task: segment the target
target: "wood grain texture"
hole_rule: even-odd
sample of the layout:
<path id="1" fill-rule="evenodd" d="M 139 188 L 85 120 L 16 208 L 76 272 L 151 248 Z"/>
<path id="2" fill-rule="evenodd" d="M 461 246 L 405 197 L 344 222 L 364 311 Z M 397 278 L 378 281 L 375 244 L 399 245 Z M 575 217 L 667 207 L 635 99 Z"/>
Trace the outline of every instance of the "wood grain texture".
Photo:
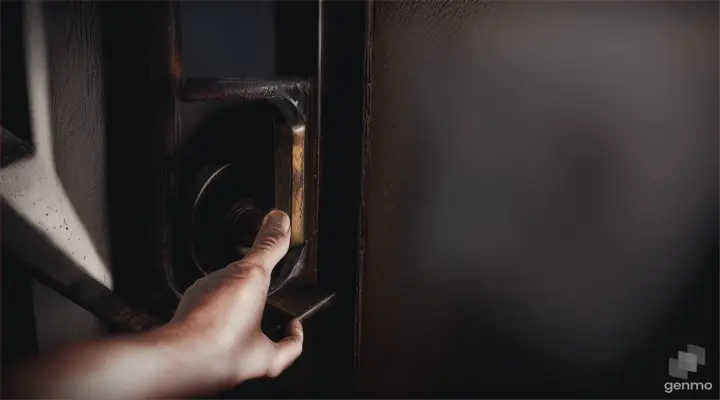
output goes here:
<path id="1" fill-rule="evenodd" d="M 87 2 L 67 3 L 47 3 L 45 10 L 49 53 L 52 114 L 55 139 L 53 143 L 57 173 L 67 194 L 94 243 L 99 254 L 106 263 L 110 262 L 110 242 L 106 201 L 106 164 L 104 95 L 102 57 L 102 37 L 99 4 Z"/>

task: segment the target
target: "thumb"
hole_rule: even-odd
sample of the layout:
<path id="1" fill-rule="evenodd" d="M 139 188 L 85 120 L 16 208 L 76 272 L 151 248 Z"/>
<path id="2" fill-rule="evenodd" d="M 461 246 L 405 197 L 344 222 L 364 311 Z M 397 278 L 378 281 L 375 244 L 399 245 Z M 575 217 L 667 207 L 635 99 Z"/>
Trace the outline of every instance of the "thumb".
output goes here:
<path id="1" fill-rule="evenodd" d="M 267 371 L 267 376 L 271 378 L 275 378 L 292 365 L 297 358 L 301 355 L 303 347 L 303 329 L 300 321 L 296 319 L 291 322 L 289 329 L 289 333 L 287 337 L 274 344 L 274 354 L 271 358 Z"/>
<path id="2" fill-rule="evenodd" d="M 290 219 L 288 215 L 282 211 L 278 210 L 271 210 L 265 217 L 251 249 L 243 259 L 241 263 L 247 263 L 261 266 L 269 273 L 288 251 L 290 240 Z"/>

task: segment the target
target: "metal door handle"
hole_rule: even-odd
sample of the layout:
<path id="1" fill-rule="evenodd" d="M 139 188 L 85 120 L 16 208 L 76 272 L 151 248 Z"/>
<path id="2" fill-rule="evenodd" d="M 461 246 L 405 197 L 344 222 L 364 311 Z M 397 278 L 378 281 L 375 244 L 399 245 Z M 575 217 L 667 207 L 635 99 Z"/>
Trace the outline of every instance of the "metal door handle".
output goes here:
<path id="1" fill-rule="evenodd" d="M 336 297 L 335 293 L 325 291 L 315 283 L 305 282 L 296 278 L 298 272 L 305 260 L 306 244 L 291 249 L 275 268 L 273 272 L 278 271 L 275 281 L 270 284 L 267 303 L 271 308 L 265 312 L 261 329 L 274 341 L 284 337 L 286 325 L 293 319 L 297 319 L 303 322 L 332 304 Z"/>
<path id="2" fill-rule="evenodd" d="M 291 237 L 290 250 L 274 269 L 268 295 L 267 305 L 262 324 L 263 329 L 268 336 L 274 339 L 281 337 L 288 322 L 292 319 L 306 320 L 333 303 L 336 295 L 320 287 L 314 282 L 314 274 L 303 274 L 309 265 L 308 251 L 316 231 L 305 218 L 306 211 L 317 204 L 308 203 L 308 191 L 315 191 L 314 186 L 307 188 L 308 179 L 317 179 L 317 175 L 309 174 L 306 137 L 308 126 L 307 110 L 310 96 L 310 85 L 308 81 L 296 80 L 270 81 L 238 79 L 191 79 L 180 82 L 180 98 L 185 101 L 192 101 L 240 99 L 250 101 L 261 101 L 271 104 L 276 112 L 277 122 L 275 134 L 275 208 L 285 211 L 291 218 Z M 246 248 L 254 237 L 264 214 L 251 203 L 242 203 L 242 199 L 231 199 L 235 202 L 229 211 L 210 208 L 211 217 L 218 220 L 218 225 L 224 224 L 222 229 L 215 230 L 230 239 L 235 249 Z M 194 197 L 194 210 L 201 206 L 204 196 L 211 196 L 213 185 L 243 184 L 234 174 L 232 165 L 212 166 L 201 174 Z M 205 273 L 211 272 L 196 257 L 195 264 Z M 200 236 L 207 237 L 214 228 L 211 224 Z M 223 201 L 223 208 L 232 201 L 227 199 Z"/>

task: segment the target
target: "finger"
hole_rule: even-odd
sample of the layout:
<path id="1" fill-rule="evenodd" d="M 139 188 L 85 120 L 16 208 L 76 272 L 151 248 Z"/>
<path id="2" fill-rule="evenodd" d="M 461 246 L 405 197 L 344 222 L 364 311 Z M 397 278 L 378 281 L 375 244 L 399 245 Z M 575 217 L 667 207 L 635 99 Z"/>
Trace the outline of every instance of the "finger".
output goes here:
<path id="1" fill-rule="evenodd" d="M 290 219 L 287 214 L 279 210 L 272 210 L 265 217 L 251 249 L 240 263 L 254 265 L 259 265 L 269 273 L 282 258 L 287 253 L 290 241 Z"/>
<path id="2" fill-rule="evenodd" d="M 278 376 L 295 362 L 296 359 L 301 355 L 303 346 L 303 329 L 300 321 L 296 319 L 292 321 L 289 327 L 288 336 L 275 344 L 275 353 L 270 362 L 266 376 L 273 378 Z"/>

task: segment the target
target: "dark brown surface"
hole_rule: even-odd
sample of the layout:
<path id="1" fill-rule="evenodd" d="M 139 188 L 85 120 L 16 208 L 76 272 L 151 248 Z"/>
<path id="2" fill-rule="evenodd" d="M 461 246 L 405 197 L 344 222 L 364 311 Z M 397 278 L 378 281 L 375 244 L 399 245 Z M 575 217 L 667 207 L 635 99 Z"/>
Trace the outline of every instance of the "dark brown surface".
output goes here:
<path id="1" fill-rule="evenodd" d="M 173 57 L 170 46 L 174 23 L 171 12 L 171 4 L 166 2 L 105 2 L 101 4 L 101 32 L 103 80 L 104 95 L 102 104 L 105 111 L 107 160 L 108 202 L 106 206 L 110 215 L 110 233 L 113 241 L 112 260 L 116 293 L 134 304 L 165 318 L 170 318 L 177 302 L 164 282 L 164 265 L 170 262 L 169 249 L 165 240 L 167 233 L 165 202 L 167 191 L 164 170 L 172 165 L 174 159 L 167 151 L 178 137 L 173 135 L 176 122 L 176 92 L 172 73 Z"/>
<path id="2" fill-rule="evenodd" d="M 362 147 L 364 87 L 364 67 L 366 44 L 366 2 L 323 1 L 323 46 L 324 58 L 321 105 L 322 150 L 321 157 L 322 174 L 320 178 L 317 281 L 325 288 L 337 293 L 334 305 L 313 318 L 314 331 L 306 335 L 306 339 L 316 349 L 313 355 L 317 369 L 312 378 L 313 396 L 319 398 L 350 398 L 357 395 L 355 378 L 356 338 L 355 322 L 358 263 L 358 232 L 360 201 L 360 180 Z"/>
<path id="3" fill-rule="evenodd" d="M 359 363 L 360 396 L 368 398 L 416 397 L 513 398 L 662 397 L 668 360 L 689 343 L 705 346 L 714 359 L 694 376 L 717 387 L 718 321 L 717 262 L 717 109 L 717 3 L 627 2 L 444 2 L 378 1 L 373 4 L 370 41 L 371 50 L 364 197 L 365 210 Z M 692 395 L 717 397 L 717 391 Z"/>
<path id="4" fill-rule="evenodd" d="M 36 324 L 33 306 L 32 285 L 32 278 L 29 273 L 16 265 L 12 265 L 13 261 L 4 253 L 1 258 L 0 279 L 0 345 L 0 360 L 3 366 L 13 364 L 36 354 L 38 347 L 37 339 L 35 334 Z"/>
<path id="5" fill-rule="evenodd" d="M 2 21 L 0 28 L 0 40 L 2 48 L 3 56 L 0 60 L 0 80 L 2 84 L 2 91 L 0 101 L 0 125 L 13 132 L 20 139 L 27 142 L 32 141 L 28 107 L 28 97 L 26 84 L 25 52 L 23 44 L 23 11 L 21 2 L 1 2 L 0 7 L 0 14 Z"/>

